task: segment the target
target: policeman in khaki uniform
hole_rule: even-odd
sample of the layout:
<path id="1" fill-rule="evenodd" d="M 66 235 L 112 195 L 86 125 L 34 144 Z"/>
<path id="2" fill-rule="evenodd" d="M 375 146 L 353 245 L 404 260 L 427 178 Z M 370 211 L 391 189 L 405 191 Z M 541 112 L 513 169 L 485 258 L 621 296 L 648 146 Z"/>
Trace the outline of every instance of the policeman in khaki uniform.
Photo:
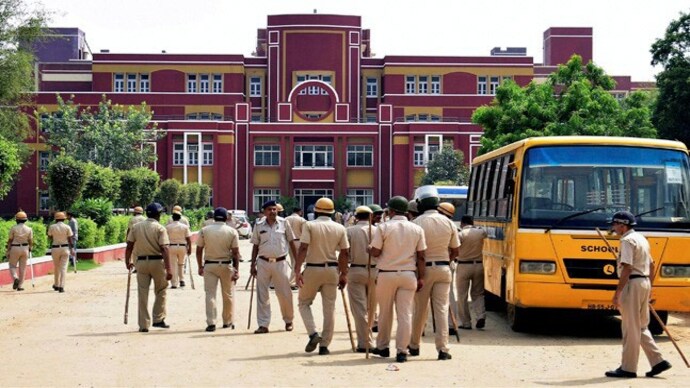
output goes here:
<path id="1" fill-rule="evenodd" d="M 264 203 L 262 208 L 266 217 L 265 221 L 254 228 L 251 240 L 253 245 L 251 261 L 251 274 L 257 278 L 257 315 L 258 329 L 253 333 L 258 334 L 268 333 L 271 316 L 271 310 L 269 296 L 269 284 L 273 284 L 279 302 L 286 331 L 293 331 L 294 312 L 292 294 L 289 280 L 291 273 L 286 259 L 289 251 L 294 251 L 294 247 L 291 246 L 294 236 L 289 223 L 283 218 L 278 216 L 278 209 L 275 201 L 270 200 Z"/>
<path id="2" fill-rule="evenodd" d="M 294 239 L 292 243 L 295 248 L 295 252 L 299 251 L 300 244 L 300 240 L 302 232 L 303 226 L 307 221 L 302 215 L 302 209 L 298 207 L 294 207 L 291 215 L 285 218 L 285 220 L 290 226 L 292 230 L 294 235 Z M 291 253 L 294 251 L 290 250 L 290 257 L 292 269 L 290 282 L 294 285 L 294 277 L 295 273 L 301 272 L 301 268 L 299 269 L 295 268 L 296 254 Z"/>
<path id="3" fill-rule="evenodd" d="M 30 252 L 33 245 L 33 230 L 25 224 L 28 219 L 25 212 L 20 211 L 14 216 L 17 224 L 10 229 L 8 239 L 6 252 L 8 256 L 10 273 L 14 280 L 13 285 L 13 289 L 20 291 L 24 291 L 23 285 L 26 267 Z M 17 276 L 17 265 L 19 269 Z"/>
<path id="4" fill-rule="evenodd" d="M 417 206 L 421 214 L 412 222 L 423 229 L 426 243 L 424 287 L 415 296 L 415 303 L 413 319 L 412 335 L 409 352 L 413 356 L 418 356 L 420 352 L 421 337 L 428 314 L 429 301 L 431 300 L 436 331 L 435 336 L 435 344 L 438 355 L 438 360 L 448 360 L 452 358 L 448 351 L 448 337 L 449 293 L 451 289 L 452 279 L 450 264 L 457 255 L 459 244 L 457 229 L 454 223 L 436 210 L 439 203 L 438 193 L 434 187 L 427 187 L 419 193 Z"/>
<path id="5" fill-rule="evenodd" d="M 349 244 L 347 239 L 345 227 L 335 222 L 330 218 L 334 211 L 333 201 L 327 198 L 320 198 L 316 203 L 314 209 L 315 219 L 306 223 L 303 228 L 298 256 L 295 268 L 296 283 L 300 288 L 298 298 L 299 311 L 309 335 L 309 341 L 305 348 L 305 352 L 313 352 L 319 344 L 319 355 L 326 355 L 330 353 L 328 348 L 333 336 L 335 313 L 335 302 L 337 295 L 337 287 L 343 288 L 347 282 L 348 269 L 347 265 Z M 319 291 L 321 295 L 324 315 L 322 337 L 318 334 L 311 309 L 311 305 Z M 303 273 L 296 272 L 306 261 L 306 267 Z M 336 252 L 339 248 L 340 252 L 336 261 Z"/>
<path id="6" fill-rule="evenodd" d="M 204 285 L 206 297 L 206 308 L 207 332 L 212 332 L 216 330 L 216 321 L 217 317 L 216 298 L 218 284 L 220 281 L 223 308 L 222 312 L 223 328 L 234 328 L 233 321 L 233 311 L 234 283 L 239 277 L 239 262 L 240 256 L 238 243 L 239 239 L 237 231 L 226 224 L 228 213 L 224 207 L 219 207 L 214 210 L 214 224 L 204 227 L 199 233 L 197 243 L 196 257 L 199 268 L 198 274 L 204 278 Z M 202 265 L 202 256 L 204 260 Z"/>
<path id="7" fill-rule="evenodd" d="M 170 240 L 169 251 L 173 275 L 171 283 L 171 288 L 184 287 L 185 283 L 183 279 L 183 270 L 185 263 L 186 255 L 191 255 L 191 235 L 189 226 L 180 222 L 181 218 L 181 213 L 177 211 L 173 211 L 172 222 L 166 225 L 166 229 Z"/>
<path id="8" fill-rule="evenodd" d="M 620 236 L 620 247 L 617 260 L 617 272 L 619 280 L 612 302 L 620 311 L 623 343 L 622 360 L 620 367 L 615 370 L 605 372 L 606 377 L 625 378 L 633 378 L 637 376 L 640 346 L 644 352 L 652 368 L 645 376 L 653 377 L 671 368 L 671 364 L 663 358 L 648 328 L 650 317 L 649 305 L 651 293 L 651 284 L 655 273 L 654 262 L 651 256 L 649 243 L 643 235 L 637 232 L 633 228 L 637 223 L 633 214 L 627 211 L 614 213 L 611 223 L 614 232 Z"/>
<path id="9" fill-rule="evenodd" d="M 373 235 L 370 250 L 373 257 L 377 257 L 377 266 L 378 272 L 376 288 L 376 297 L 379 307 L 379 330 L 377 338 L 377 348 L 371 352 L 384 357 L 389 357 L 390 353 L 389 349 L 390 337 L 393 321 L 393 308 L 395 304 L 397 319 L 396 345 L 397 351 L 396 362 L 407 362 L 408 347 L 411 339 L 413 306 L 415 292 L 424 288 L 426 242 L 423 229 L 408 220 L 405 215 L 409 203 L 403 196 L 395 196 L 388 201 L 390 220 L 379 225 Z"/>
<path id="10" fill-rule="evenodd" d="M 356 224 L 347 228 L 347 235 L 350 246 L 349 256 L 350 260 L 350 268 L 348 274 L 348 296 L 357 334 L 357 352 L 366 352 L 367 348 L 374 349 L 372 334 L 367 321 L 369 308 L 374 308 L 375 304 L 374 296 L 375 288 L 375 281 L 377 274 L 375 262 L 368 253 L 368 246 L 370 242 L 370 233 L 372 233 L 370 222 L 372 211 L 368 206 L 358 206 L 355 211 Z M 367 266 L 371 263 L 371 269 Z"/>
<path id="11" fill-rule="evenodd" d="M 70 253 L 73 252 L 73 236 L 72 229 L 64 222 L 66 218 L 65 213 L 61 212 L 56 212 L 54 216 L 55 223 L 49 227 L 47 234 L 51 242 L 51 254 L 54 266 L 54 281 L 53 290 L 64 293 L 64 284 Z"/>
<path id="12" fill-rule="evenodd" d="M 138 289 L 138 316 L 139 332 L 148 332 L 151 319 L 148 309 L 148 300 L 150 284 L 153 279 L 155 299 L 153 307 L 153 327 L 164 328 L 171 327 L 163 321 L 166 317 L 166 292 L 168 281 L 172 279 L 171 265 L 168 253 L 169 238 L 166 229 L 158 222 L 163 208 L 159 203 L 150 203 L 146 209 L 147 219 L 134 225 L 127 236 L 127 244 L 125 256 L 127 270 L 132 270 L 136 265 Z M 136 258 L 136 264 L 132 264 L 132 255 Z"/>
<path id="13" fill-rule="evenodd" d="M 141 222 L 146 220 L 146 217 L 143 216 L 144 211 L 142 207 L 138 206 L 134 208 L 133 212 L 134 216 L 130 219 L 128 223 L 127 234 L 128 235 L 133 226 Z"/>
<path id="14" fill-rule="evenodd" d="M 182 214 L 182 210 L 181 206 L 177 205 L 175 205 L 172 210 L 173 214 L 177 211 L 181 216 L 181 220 L 180 218 L 179 222 L 188 226 L 189 227 L 190 225 L 188 217 L 187 217 Z M 168 220 L 168 224 L 172 223 L 173 219 L 172 218 Z"/>
<path id="15" fill-rule="evenodd" d="M 476 328 L 481 329 L 485 327 L 486 312 L 485 308 L 484 293 L 483 243 L 487 235 L 486 230 L 474 227 L 473 216 L 466 215 L 461 218 L 461 226 L 460 239 L 461 245 L 458 254 L 458 264 L 456 278 L 457 283 L 456 287 L 458 296 L 459 324 L 461 329 L 471 329 L 471 316 L 470 311 L 473 310 L 476 315 Z M 473 303 L 468 304 L 468 293 Z"/>

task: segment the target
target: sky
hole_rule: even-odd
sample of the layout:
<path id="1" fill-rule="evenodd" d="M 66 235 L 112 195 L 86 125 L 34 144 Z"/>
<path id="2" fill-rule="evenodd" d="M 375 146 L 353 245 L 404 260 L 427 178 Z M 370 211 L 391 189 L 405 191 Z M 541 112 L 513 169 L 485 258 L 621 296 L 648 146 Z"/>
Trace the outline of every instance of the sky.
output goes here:
<path id="1" fill-rule="evenodd" d="M 486 56 L 493 47 L 524 47 L 537 64 L 542 62 L 543 32 L 550 27 L 594 27 L 594 62 L 611 75 L 631 75 L 633 81 L 652 81 L 661 68 L 651 66 L 650 47 L 655 40 L 663 37 L 666 27 L 683 12 L 690 12 L 689 0 L 633 0 L 479 0 L 475 1 L 455 0 L 385 0 L 251 0 L 41 0 L 40 5 L 53 12 L 51 27 L 77 27 L 86 33 L 86 39 L 93 53 L 107 48 L 112 53 L 155 53 L 165 50 L 169 53 L 217 53 L 250 55 L 255 47 L 257 29 L 266 27 L 268 15 L 313 13 L 355 15 L 362 17 L 362 27 L 370 29 L 372 49 L 376 56 L 401 55 Z"/>

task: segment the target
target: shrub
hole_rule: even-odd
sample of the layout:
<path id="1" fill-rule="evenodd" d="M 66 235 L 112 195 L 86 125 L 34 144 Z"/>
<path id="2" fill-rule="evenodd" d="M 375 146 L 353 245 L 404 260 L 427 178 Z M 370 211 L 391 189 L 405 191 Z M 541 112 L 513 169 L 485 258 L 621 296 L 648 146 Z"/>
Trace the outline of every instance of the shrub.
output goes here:
<path id="1" fill-rule="evenodd" d="M 47 227 L 43 224 L 43 219 L 40 219 L 36 221 L 31 221 L 27 222 L 27 226 L 29 226 L 33 231 L 33 241 L 32 254 L 35 256 L 42 256 L 46 255 L 48 248 Z"/>
<path id="2" fill-rule="evenodd" d="M 107 198 L 114 202 L 116 202 L 119 196 L 120 188 L 120 176 L 113 170 L 111 168 L 99 166 L 93 163 L 88 163 L 86 167 L 88 175 L 84 189 L 82 192 L 82 198 Z"/>
<path id="3" fill-rule="evenodd" d="M 8 241 L 9 231 L 15 223 L 14 221 L 6 221 L 0 218 L 0 262 L 7 261 L 7 252 L 6 250 L 7 246 L 6 242 Z"/>
<path id="4" fill-rule="evenodd" d="M 63 210 L 70 209 L 75 202 L 79 199 L 87 177 L 85 164 L 76 160 L 69 156 L 62 154 L 49 163 L 46 179 L 49 187 L 49 192 L 52 203 L 58 209 Z"/>
<path id="5" fill-rule="evenodd" d="M 97 227 L 96 234 L 96 239 L 94 247 L 98 247 L 107 245 L 106 243 L 105 232 L 105 228 L 103 227 Z"/>
<path id="6" fill-rule="evenodd" d="M 121 239 L 121 223 L 114 218 L 110 218 L 107 223 L 103 226 L 105 237 L 105 245 L 111 245 L 116 244 L 121 242 L 120 237 Z"/>
<path id="7" fill-rule="evenodd" d="M 111 218 L 111 220 L 113 220 L 119 224 L 120 228 L 119 227 L 118 243 L 121 243 L 126 241 L 126 237 L 127 229 L 129 221 L 131 218 L 131 216 L 118 215 Z"/>
<path id="8" fill-rule="evenodd" d="M 88 218 L 79 218 L 77 219 L 79 226 L 79 238 L 77 248 L 92 248 L 96 246 L 98 230 L 98 228 L 95 222 Z"/>
<path id="9" fill-rule="evenodd" d="M 201 188 L 201 184 L 194 182 L 196 183 L 191 183 L 187 184 L 187 196 L 186 201 L 183 206 L 189 209 L 194 209 L 198 207 L 199 200 Z"/>
<path id="10" fill-rule="evenodd" d="M 91 198 L 79 201 L 73 206 L 72 210 L 81 217 L 87 217 L 91 219 L 100 226 L 104 226 L 112 216 L 113 206 L 112 202 L 104 198 Z"/>
<path id="11" fill-rule="evenodd" d="M 208 207 L 205 207 L 197 209 L 184 211 L 186 217 L 187 216 L 189 220 L 190 224 L 190 230 L 194 231 L 199 229 L 203 223 L 205 219 L 206 213 L 213 210 L 212 208 Z"/>
<path id="12" fill-rule="evenodd" d="M 180 190 L 182 186 L 180 182 L 175 179 L 167 179 L 161 183 L 157 196 L 161 203 L 168 208 L 168 211 L 171 211 L 174 205 L 177 203 L 180 196 Z"/>
<path id="13" fill-rule="evenodd" d="M 199 197 L 199 201 L 196 207 L 199 208 L 205 208 L 210 206 L 210 202 L 211 188 L 209 185 L 205 184 L 201 184 L 200 186 Z"/>

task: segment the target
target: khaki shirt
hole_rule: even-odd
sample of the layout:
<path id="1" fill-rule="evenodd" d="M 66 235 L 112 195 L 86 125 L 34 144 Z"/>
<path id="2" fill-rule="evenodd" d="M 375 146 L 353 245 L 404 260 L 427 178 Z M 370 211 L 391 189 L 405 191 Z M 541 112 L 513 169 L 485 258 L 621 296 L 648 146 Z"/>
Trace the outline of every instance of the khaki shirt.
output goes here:
<path id="1" fill-rule="evenodd" d="M 349 258 L 351 264 L 366 265 L 369 263 L 369 255 L 367 252 L 367 248 L 370 242 L 369 239 L 369 232 L 370 230 L 368 221 L 359 221 L 358 223 L 347 228 L 347 235 L 350 246 L 350 253 Z M 372 266 L 376 264 L 375 258 L 371 257 Z M 372 226 L 371 232 L 373 235 L 374 229 Z"/>
<path id="2" fill-rule="evenodd" d="M 182 223 L 178 221 L 175 221 L 166 225 L 166 229 L 168 233 L 169 239 L 171 244 L 186 244 L 186 238 L 191 237 L 189 226 Z"/>
<path id="3" fill-rule="evenodd" d="M 20 223 L 22 224 L 17 224 L 10 229 L 9 236 L 9 240 L 11 244 L 28 244 L 30 240 L 33 240 L 33 231 L 30 227 L 25 224 L 27 223 Z"/>
<path id="4" fill-rule="evenodd" d="M 328 262 L 337 262 L 336 251 L 350 248 L 347 238 L 345 227 L 331 220 L 329 217 L 321 216 L 314 220 L 305 223 L 302 232 L 301 243 L 309 244 L 305 262 L 317 264 Z"/>
<path id="5" fill-rule="evenodd" d="M 427 246 L 425 256 L 426 262 L 439 261 L 449 261 L 449 253 L 448 248 L 458 248 L 460 245 L 457 229 L 453 221 L 441 214 L 436 210 L 428 210 L 412 221 L 415 224 L 419 226 L 424 230 L 425 240 Z"/>
<path id="6" fill-rule="evenodd" d="M 131 218 L 128 223 L 128 230 L 130 230 L 130 232 L 134 225 L 138 224 L 138 223 L 147 220 L 145 219 L 147 218 L 142 215 L 138 214 Z"/>
<path id="7" fill-rule="evenodd" d="M 232 259 L 232 248 L 239 248 L 239 235 L 235 229 L 227 225 L 222 221 L 217 221 L 210 225 L 205 227 L 200 230 L 196 244 L 199 247 L 205 248 L 205 260 L 210 261 L 226 261 Z"/>
<path id="8" fill-rule="evenodd" d="M 377 257 L 377 268 L 380 270 L 416 270 L 416 252 L 423 251 L 427 248 L 423 229 L 417 225 L 409 221 L 403 216 L 397 215 L 386 222 L 379 224 L 372 237 L 371 247 L 382 250 L 381 254 Z"/>
<path id="9" fill-rule="evenodd" d="M 190 226 L 189 221 L 187 216 L 181 215 L 181 220 L 180 218 L 179 222 L 188 226 Z M 171 224 L 174 221 L 171 216 L 168 220 L 168 221 L 166 224 L 166 226 Z"/>
<path id="10" fill-rule="evenodd" d="M 484 240 L 487 236 L 486 230 L 469 225 L 462 228 L 459 236 L 461 245 L 459 249 L 458 260 L 461 261 L 469 261 L 482 259 L 483 251 L 483 244 Z"/>
<path id="11" fill-rule="evenodd" d="M 308 221 L 294 212 L 293 214 L 285 218 L 292 230 L 294 234 L 296 240 L 300 240 L 301 238 L 303 226 Z"/>
<path id="12" fill-rule="evenodd" d="M 203 223 L 203 227 L 210 225 L 216 222 L 215 221 L 214 219 L 206 219 Z"/>
<path id="13" fill-rule="evenodd" d="M 169 245 L 169 240 L 166 228 L 161 225 L 155 219 L 149 218 L 144 221 L 136 224 L 130 230 L 126 241 L 134 243 L 133 252 L 133 256 L 150 256 L 163 255 L 159 246 Z"/>
<path id="14" fill-rule="evenodd" d="M 294 235 L 290 225 L 285 219 L 278 217 L 272 226 L 267 221 L 255 226 L 250 242 L 254 245 L 258 246 L 258 256 L 262 256 L 268 258 L 276 258 L 286 256 L 289 251 L 289 242 L 294 241 Z"/>
<path id="15" fill-rule="evenodd" d="M 622 264 L 625 263 L 632 266 L 632 274 L 650 276 L 650 266 L 652 259 L 650 252 L 650 246 L 648 240 L 641 234 L 631 229 L 620 237 L 620 251 L 617 262 L 617 272 L 619 277 L 622 271 Z"/>
<path id="16" fill-rule="evenodd" d="M 52 245 L 61 245 L 68 244 L 69 238 L 73 236 L 73 232 L 69 226 L 63 222 L 57 222 L 50 226 L 47 232 L 47 235 L 52 238 Z"/>

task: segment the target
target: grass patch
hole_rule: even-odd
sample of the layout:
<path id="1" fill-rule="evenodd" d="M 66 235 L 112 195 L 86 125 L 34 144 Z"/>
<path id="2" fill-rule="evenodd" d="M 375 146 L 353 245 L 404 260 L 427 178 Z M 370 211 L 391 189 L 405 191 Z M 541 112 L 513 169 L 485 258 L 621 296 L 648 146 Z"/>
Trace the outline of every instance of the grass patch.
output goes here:
<path id="1" fill-rule="evenodd" d="M 86 259 L 82 259 L 77 261 L 77 271 L 87 271 L 96 268 L 100 266 L 100 264 L 91 260 Z M 73 267 L 71 263 L 68 266 L 68 272 L 73 271 Z"/>

